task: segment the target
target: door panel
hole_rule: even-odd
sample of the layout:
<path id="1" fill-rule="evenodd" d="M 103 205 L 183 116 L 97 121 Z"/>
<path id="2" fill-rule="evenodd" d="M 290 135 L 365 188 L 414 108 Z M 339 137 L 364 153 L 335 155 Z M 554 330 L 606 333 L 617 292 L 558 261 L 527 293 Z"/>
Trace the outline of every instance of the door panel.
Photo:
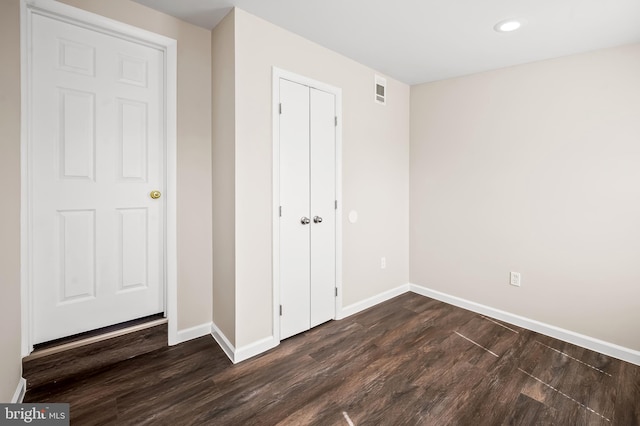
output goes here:
<path id="1" fill-rule="evenodd" d="M 147 177 L 148 139 L 146 133 L 148 127 L 147 120 L 147 104 L 143 102 L 136 102 L 131 100 L 117 99 L 118 107 L 118 158 L 119 172 L 118 177 L 122 180 L 131 180 L 146 181 Z"/>
<path id="2" fill-rule="evenodd" d="M 280 100 L 283 106 L 280 116 L 280 202 L 282 210 L 280 221 L 280 300 L 283 307 L 281 319 L 280 339 L 283 339 L 306 330 L 310 328 L 309 304 L 310 298 L 310 224 L 303 225 L 300 218 L 309 217 L 310 200 L 309 195 L 309 87 L 285 80 L 280 80 Z"/>
<path id="3" fill-rule="evenodd" d="M 61 118 L 60 129 L 60 146 L 61 174 L 64 179 L 82 178 L 93 180 L 95 175 L 95 121 L 95 94 L 65 89 L 59 89 L 60 109 L 59 113 Z"/>
<path id="4" fill-rule="evenodd" d="M 311 226 L 311 321 L 311 328 L 334 318 L 335 314 L 335 177 L 335 95 L 311 88 L 310 93 L 311 106 L 310 111 L 310 167 L 311 185 L 310 183 L 312 221 Z M 313 218 L 321 218 L 318 224 Z"/>
<path id="5" fill-rule="evenodd" d="M 96 250 L 95 243 L 95 210 L 80 210 L 78 211 L 59 211 L 59 226 L 60 232 L 59 239 L 60 243 L 59 268 L 61 272 L 60 281 L 62 286 L 57 303 L 63 303 L 72 302 L 82 298 L 95 298 L 95 254 Z"/>
<path id="6" fill-rule="evenodd" d="M 280 117 L 280 172 L 279 177 L 281 213 L 280 222 L 280 298 L 282 309 L 280 324 L 280 338 L 284 339 L 334 318 L 335 314 L 335 124 L 335 96 L 304 85 L 281 79 L 279 93 L 282 107 Z M 301 218 L 307 218 L 310 223 L 302 224 Z"/>
<path id="7" fill-rule="evenodd" d="M 32 75 L 30 135 L 32 160 L 30 198 L 33 228 L 31 270 L 34 292 L 34 343 L 39 343 L 164 311 L 164 200 L 151 200 L 149 191 L 164 189 L 163 54 L 159 50 L 39 15 L 33 15 Z"/>
<path id="8" fill-rule="evenodd" d="M 116 209 L 119 215 L 118 244 L 118 292 L 138 289 L 148 286 L 148 263 L 146 246 L 149 240 L 148 233 L 148 208 L 135 209 Z"/>

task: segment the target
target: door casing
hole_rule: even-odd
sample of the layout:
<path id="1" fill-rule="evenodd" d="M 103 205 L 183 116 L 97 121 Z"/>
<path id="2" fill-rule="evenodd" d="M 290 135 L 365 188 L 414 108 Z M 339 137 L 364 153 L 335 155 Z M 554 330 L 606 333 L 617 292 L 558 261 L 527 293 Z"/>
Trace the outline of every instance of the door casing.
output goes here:
<path id="1" fill-rule="evenodd" d="M 31 176 L 32 176 L 30 156 L 32 145 L 29 133 L 30 124 L 31 64 L 30 56 L 32 16 L 38 14 L 144 45 L 151 46 L 162 51 L 164 55 L 165 90 L 163 102 L 164 106 L 165 138 L 164 143 L 165 165 L 165 222 L 164 260 L 165 290 L 165 314 L 168 320 L 168 341 L 169 345 L 178 343 L 177 320 L 177 287 L 176 180 L 176 159 L 177 137 L 176 129 L 177 111 L 177 44 L 175 40 L 125 24 L 52 0 L 21 0 L 21 188 L 21 284 L 22 356 L 26 356 L 33 351 L 33 284 L 31 279 L 32 215 L 30 199 Z"/>
<path id="2" fill-rule="evenodd" d="M 336 147 L 336 174 L 335 178 L 337 207 L 336 212 L 336 245 L 335 249 L 336 263 L 336 270 L 335 285 L 337 289 L 337 295 L 335 299 L 335 311 L 337 319 L 342 305 L 342 181 L 342 89 L 278 68 L 272 67 L 272 122 L 273 170 L 272 243 L 273 273 L 272 277 L 273 321 L 272 326 L 274 338 L 277 344 L 280 340 L 280 317 L 279 313 L 280 299 L 280 259 L 279 255 L 280 247 L 280 224 L 279 215 L 280 197 L 279 193 L 280 183 L 280 155 L 279 142 L 280 138 L 279 119 L 279 111 L 280 97 L 279 93 L 280 79 L 284 79 L 324 91 L 333 94 L 336 100 L 336 106 L 335 113 L 337 118 L 335 143 Z"/>

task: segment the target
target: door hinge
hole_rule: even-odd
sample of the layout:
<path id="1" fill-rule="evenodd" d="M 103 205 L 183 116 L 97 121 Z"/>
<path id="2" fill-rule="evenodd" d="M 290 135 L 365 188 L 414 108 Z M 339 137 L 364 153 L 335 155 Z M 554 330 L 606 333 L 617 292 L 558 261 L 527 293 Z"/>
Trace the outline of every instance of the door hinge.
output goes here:
<path id="1" fill-rule="evenodd" d="M 338 289 L 339 288 L 335 287 L 335 297 L 339 296 L 338 295 Z"/>
<path id="2" fill-rule="evenodd" d="M 282 217 L 282 206 L 279 206 L 279 217 Z"/>
<path id="3" fill-rule="evenodd" d="M 337 200 L 335 200 L 334 207 L 334 208 L 336 211 L 338 207 L 338 203 Z"/>
<path id="4" fill-rule="evenodd" d="M 282 103 L 279 103 L 279 114 L 282 114 Z"/>
<path id="5" fill-rule="evenodd" d="M 337 128 L 338 123 L 338 119 L 336 115 L 334 118 L 335 118 L 335 125 Z"/>
<path id="6" fill-rule="evenodd" d="M 283 314 L 283 309 L 282 305 L 279 305 L 279 315 L 282 316 Z"/>

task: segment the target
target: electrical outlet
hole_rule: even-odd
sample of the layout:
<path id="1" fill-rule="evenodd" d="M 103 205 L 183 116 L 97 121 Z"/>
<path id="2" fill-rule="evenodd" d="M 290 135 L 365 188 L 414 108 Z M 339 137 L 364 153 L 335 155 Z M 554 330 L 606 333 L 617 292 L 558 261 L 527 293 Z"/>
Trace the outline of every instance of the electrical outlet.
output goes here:
<path id="1" fill-rule="evenodd" d="M 510 283 L 511 285 L 520 287 L 521 285 L 521 274 L 518 272 L 510 272 Z"/>
<path id="2" fill-rule="evenodd" d="M 386 259 L 387 258 L 383 257 L 381 259 L 381 269 L 385 269 L 386 267 Z"/>

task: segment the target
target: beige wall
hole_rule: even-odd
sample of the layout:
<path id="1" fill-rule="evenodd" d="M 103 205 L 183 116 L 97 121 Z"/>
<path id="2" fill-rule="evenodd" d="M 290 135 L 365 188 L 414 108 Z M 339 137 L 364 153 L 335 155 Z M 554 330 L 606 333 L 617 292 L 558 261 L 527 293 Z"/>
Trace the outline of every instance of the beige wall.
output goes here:
<path id="1" fill-rule="evenodd" d="M 343 246 L 343 277 L 344 305 L 355 303 L 408 282 L 409 100 L 409 86 L 388 78 L 388 103 L 384 107 L 373 102 L 374 71 L 236 8 L 235 19 L 236 113 L 236 213 L 236 346 L 240 347 L 272 335 L 272 245 L 271 238 L 272 216 L 272 65 L 343 89 Z M 357 224 L 350 224 L 345 218 L 351 209 L 357 210 L 360 218 Z M 380 259 L 384 255 L 387 260 L 387 269 L 380 270 Z"/>
<path id="2" fill-rule="evenodd" d="M 233 11 L 212 31 L 212 153 L 213 175 L 213 322 L 235 346 L 235 305 L 236 301 L 235 293 L 235 158 L 235 20 Z"/>
<path id="3" fill-rule="evenodd" d="M 208 31 L 128 0 L 64 0 L 63 2 L 121 22 L 154 32 L 178 40 L 177 123 L 177 173 L 178 209 L 177 213 L 178 261 L 178 329 L 180 330 L 210 322 L 212 317 L 212 225 L 211 130 L 211 35 Z"/>
<path id="4" fill-rule="evenodd" d="M 211 244 L 211 89 L 210 32 L 126 0 L 67 0 L 66 3 L 173 38 L 178 40 L 178 295 L 178 328 L 183 329 L 209 322 L 211 318 L 212 249 Z M 0 1 L 2 64 L 0 69 L 0 124 L 3 140 L 0 146 L 0 177 L 3 183 L 2 207 L 0 211 L 0 272 L 2 291 L 0 310 L 3 343 L 0 347 L 0 401 L 11 399 L 21 373 L 20 348 L 20 285 L 19 281 L 20 245 L 20 83 L 19 0 Z"/>
<path id="5" fill-rule="evenodd" d="M 416 86 L 411 88 L 411 279 L 413 283 L 636 350 L 640 350 L 640 308 L 640 100 L 640 44 L 524 65 L 450 80 Z M 522 288 L 509 286 L 509 271 L 522 273 Z"/>
<path id="6" fill-rule="evenodd" d="M 20 0 L 2 0 L 0 4 L 0 52 L 2 64 L 0 70 L 0 182 L 2 182 L 2 195 L 0 199 L 0 338 L 2 342 L 0 346 L 0 402 L 10 402 L 20 380 L 22 368 L 21 363 L 20 274 L 20 107 L 20 33 L 19 24 Z"/>

